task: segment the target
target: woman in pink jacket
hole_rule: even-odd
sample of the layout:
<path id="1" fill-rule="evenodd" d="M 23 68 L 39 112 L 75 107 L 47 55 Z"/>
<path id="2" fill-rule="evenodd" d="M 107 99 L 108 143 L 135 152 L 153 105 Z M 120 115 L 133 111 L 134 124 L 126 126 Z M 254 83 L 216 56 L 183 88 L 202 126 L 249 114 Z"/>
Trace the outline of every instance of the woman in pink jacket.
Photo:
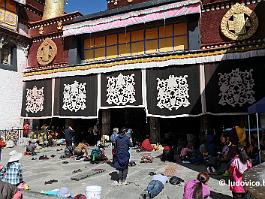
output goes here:
<path id="1" fill-rule="evenodd" d="M 183 199 L 207 199 L 210 195 L 210 191 L 208 186 L 207 183 L 209 179 L 209 177 L 208 173 L 204 172 L 198 174 L 197 179 L 190 180 L 185 184 L 184 189 Z"/>
<path id="2" fill-rule="evenodd" d="M 230 175 L 231 175 L 233 179 L 233 183 L 231 183 L 230 188 L 231 192 L 232 190 L 233 198 L 245 198 L 246 191 L 244 190 L 243 181 L 243 174 L 244 172 L 252 167 L 252 163 L 250 162 L 245 150 L 243 149 L 241 149 L 239 153 L 239 155 L 235 156 L 235 157 L 230 165 L 229 172 L 230 170 Z"/>

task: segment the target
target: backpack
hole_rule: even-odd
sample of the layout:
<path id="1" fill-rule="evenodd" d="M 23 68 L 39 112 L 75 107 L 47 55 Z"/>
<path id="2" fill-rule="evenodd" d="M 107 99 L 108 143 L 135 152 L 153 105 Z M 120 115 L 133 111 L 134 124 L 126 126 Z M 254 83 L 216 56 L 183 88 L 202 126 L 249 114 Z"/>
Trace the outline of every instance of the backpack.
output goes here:
<path id="1" fill-rule="evenodd" d="M 177 185 L 181 183 L 182 182 L 184 182 L 184 180 L 176 176 L 172 176 L 169 180 L 169 182 L 173 185 Z"/>

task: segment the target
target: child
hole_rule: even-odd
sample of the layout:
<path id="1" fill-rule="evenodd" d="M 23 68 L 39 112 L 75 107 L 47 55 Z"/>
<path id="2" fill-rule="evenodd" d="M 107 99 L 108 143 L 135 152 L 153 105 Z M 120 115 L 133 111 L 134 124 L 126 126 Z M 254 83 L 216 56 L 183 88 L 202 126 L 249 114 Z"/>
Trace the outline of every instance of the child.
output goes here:
<path id="1" fill-rule="evenodd" d="M 184 189 L 183 199 L 202 199 L 200 198 L 206 199 L 210 196 L 210 192 L 207 183 L 209 179 L 209 175 L 205 172 L 203 172 L 198 174 L 197 179 L 190 180 L 185 184 Z"/>
<path id="2" fill-rule="evenodd" d="M 142 198 L 145 199 L 153 198 L 159 194 L 164 188 L 164 186 L 168 181 L 168 177 L 163 175 L 164 174 L 157 174 L 159 175 L 154 175 L 151 182 L 148 185 L 145 191 L 141 195 Z"/>

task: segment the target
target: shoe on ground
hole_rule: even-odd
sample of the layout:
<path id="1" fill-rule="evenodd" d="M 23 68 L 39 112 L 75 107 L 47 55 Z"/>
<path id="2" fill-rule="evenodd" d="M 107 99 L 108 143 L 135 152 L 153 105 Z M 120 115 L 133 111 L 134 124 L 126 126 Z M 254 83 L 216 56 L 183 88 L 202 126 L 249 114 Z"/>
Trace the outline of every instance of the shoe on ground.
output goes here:
<path id="1" fill-rule="evenodd" d="M 128 185 L 129 184 L 126 180 L 122 182 L 122 185 Z"/>
<path id="2" fill-rule="evenodd" d="M 140 198 L 138 199 L 146 199 L 148 194 L 148 192 L 147 191 L 143 191 L 140 195 Z"/>
<path id="3" fill-rule="evenodd" d="M 120 182 L 116 181 L 115 181 L 111 184 L 114 186 L 120 186 L 122 184 Z"/>

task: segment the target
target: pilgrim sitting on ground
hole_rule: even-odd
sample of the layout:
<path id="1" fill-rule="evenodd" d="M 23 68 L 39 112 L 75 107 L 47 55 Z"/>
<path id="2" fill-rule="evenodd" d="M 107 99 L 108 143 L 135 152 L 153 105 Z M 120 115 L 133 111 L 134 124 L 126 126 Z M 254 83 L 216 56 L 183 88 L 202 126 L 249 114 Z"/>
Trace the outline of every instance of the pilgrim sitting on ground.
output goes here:
<path id="1" fill-rule="evenodd" d="M 74 151 L 74 155 L 77 156 L 76 160 L 79 160 L 84 157 L 84 154 L 87 159 L 89 155 L 88 154 L 88 145 L 89 147 L 88 143 L 85 143 L 85 141 L 80 142 L 75 148 Z"/>
<path id="2" fill-rule="evenodd" d="M 107 157 L 105 155 L 105 150 L 103 145 L 99 144 L 96 148 L 92 149 L 90 157 L 91 157 L 91 163 L 94 163 L 98 161 L 102 161 L 107 160 Z"/>
<path id="3" fill-rule="evenodd" d="M 26 150 L 25 154 L 28 155 L 36 155 L 36 154 L 35 150 L 37 146 L 36 145 L 36 144 L 31 141 L 28 141 L 28 145 L 26 146 Z"/>
<path id="4" fill-rule="evenodd" d="M 142 142 L 141 147 L 141 151 L 153 151 L 153 147 L 150 142 L 150 138 L 149 140 L 148 135 L 145 140 Z"/>

